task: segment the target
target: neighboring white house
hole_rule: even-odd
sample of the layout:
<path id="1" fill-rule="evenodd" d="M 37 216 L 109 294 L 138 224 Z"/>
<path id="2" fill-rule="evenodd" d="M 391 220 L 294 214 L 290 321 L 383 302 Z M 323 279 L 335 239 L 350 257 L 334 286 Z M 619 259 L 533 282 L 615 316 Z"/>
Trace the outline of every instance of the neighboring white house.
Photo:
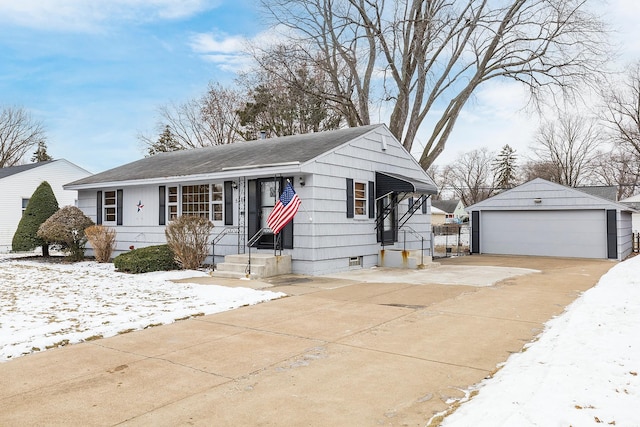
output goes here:
<path id="1" fill-rule="evenodd" d="M 316 275 L 385 264 L 396 251 L 405 259 L 407 255 L 424 256 L 431 246 L 429 195 L 437 193 L 436 185 L 384 124 L 268 139 L 158 154 L 67 184 L 65 188 L 78 191 L 80 208 L 97 223 L 113 227 L 117 233 L 116 254 L 130 249 L 165 243 L 165 227 L 172 219 L 180 215 L 199 215 L 211 219 L 215 226 L 212 237 L 214 258 L 207 261 L 217 263 L 224 257 L 248 252 L 247 243 L 255 237 L 254 254 L 273 254 L 277 252 L 291 257 L 291 272 Z M 287 181 L 291 183 L 303 204 L 295 217 L 275 239 L 266 226 L 266 220 Z"/>
<path id="2" fill-rule="evenodd" d="M 538 178 L 466 208 L 471 214 L 471 253 L 527 255 L 613 259 L 622 260 L 632 252 L 631 208 L 623 204 L 590 194 L 580 189 L 571 188 Z"/>
<path id="3" fill-rule="evenodd" d="M 460 224 L 468 220 L 468 214 L 465 209 L 465 207 L 461 200 L 431 200 L 432 208 L 432 224 Z M 433 207 L 444 213 L 444 218 L 435 217 L 435 216 Z"/>
<path id="4" fill-rule="evenodd" d="M 0 193 L 2 197 L 0 204 L 0 253 L 6 253 L 11 251 L 12 240 L 23 212 L 27 205 L 30 198 L 35 190 L 43 181 L 47 181 L 51 186 L 60 207 L 67 205 L 75 205 L 77 198 L 77 191 L 63 189 L 63 185 L 72 180 L 80 179 L 92 175 L 88 171 L 64 159 L 55 160 L 10 167 L 0 168 Z"/>

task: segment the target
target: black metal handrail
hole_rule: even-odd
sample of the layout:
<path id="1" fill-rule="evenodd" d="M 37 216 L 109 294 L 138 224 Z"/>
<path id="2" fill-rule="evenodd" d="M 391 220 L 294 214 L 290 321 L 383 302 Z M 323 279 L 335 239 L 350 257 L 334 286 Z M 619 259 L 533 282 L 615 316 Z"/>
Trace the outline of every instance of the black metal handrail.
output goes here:
<path id="1" fill-rule="evenodd" d="M 406 232 L 408 231 L 420 239 L 421 239 L 421 265 L 424 265 L 424 249 L 425 251 L 424 245 L 425 237 L 421 234 L 412 228 L 408 226 L 403 226 L 401 230 L 405 232 L 403 242 L 403 250 L 406 250 Z M 433 253 L 431 248 L 429 248 L 429 252 L 433 257 Z M 433 242 L 432 238 L 430 242 Z"/>
<path id="2" fill-rule="evenodd" d="M 240 227 L 238 226 L 234 226 L 230 227 L 227 227 L 217 235 L 216 236 L 212 241 L 212 265 L 215 270 L 215 245 L 223 238 L 227 235 L 230 234 L 239 234 L 240 232 Z"/>
<path id="3" fill-rule="evenodd" d="M 270 228 L 262 228 L 256 232 L 248 241 L 246 246 L 249 248 L 248 253 L 248 261 L 247 266 L 245 269 L 245 273 L 249 278 L 251 275 L 251 247 L 255 247 L 258 242 L 262 236 L 274 233 Z"/>

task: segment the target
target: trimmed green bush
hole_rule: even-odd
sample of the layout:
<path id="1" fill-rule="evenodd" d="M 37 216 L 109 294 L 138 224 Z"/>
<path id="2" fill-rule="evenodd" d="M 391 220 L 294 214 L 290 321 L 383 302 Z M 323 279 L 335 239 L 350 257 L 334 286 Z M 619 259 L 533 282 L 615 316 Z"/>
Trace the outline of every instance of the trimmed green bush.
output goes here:
<path id="1" fill-rule="evenodd" d="M 68 257 L 73 261 L 80 261 L 84 259 L 85 246 L 87 239 L 84 230 L 95 223 L 78 208 L 74 206 L 65 206 L 52 215 L 40 226 L 37 235 L 50 244 L 59 244 L 68 253 Z"/>
<path id="2" fill-rule="evenodd" d="M 12 241 L 12 252 L 32 251 L 37 247 L 42 245 L 42 252 L 43 256 L 49 256 L 48 243 L 43 239 L 37 235 L 39 227 L 51 216 L 58 211 L 59 207 L 57 200 L 49 183 L 44 180 L 37 188 L 32 195 L 20 221 Z"/>
<path id="3" fill-rule="evenodd" d="M 174 254 L 171 250 L 168 245 L 157 245 L 131 250 L 130 252 L 122 253 L 114 258 L 113 263 L 117 270 L 121 272 L 136 273 L 143 273 L 157 271 L 167 271 L 180 269 L 180 266 L 176 263 Z"/>

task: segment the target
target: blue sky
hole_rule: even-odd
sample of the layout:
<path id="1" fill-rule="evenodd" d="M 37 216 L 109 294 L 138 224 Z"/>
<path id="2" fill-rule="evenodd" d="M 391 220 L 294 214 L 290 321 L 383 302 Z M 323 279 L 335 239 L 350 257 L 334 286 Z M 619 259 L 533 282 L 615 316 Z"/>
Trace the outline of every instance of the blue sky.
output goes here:
<path id="1" fill-rule="evenodd" d="M 55 158 L 64 158 L 94 173 L 142 158 L 144 151 L 136 136 L 140 133 L 153 134 L 158 117 L 157 107 L 170 102 L 182 102 L 203 94 L 210 81 L 229 82 L 234 77 L 233 70 L 244 60 L 240 54 L 243 38 L 259 38 L 266 28 L 259 15 L 255 0 L 0 0 L 0 105 L 23 107 L 44 124 L 48 138 L 48 152 Z M 519 89 L 512 84 L 495 82 L 483 88 L 462 115 L 443 155 L 438 163 L 450 161 L 459 153 L 484 144 L 496 151 L 506 142 L 525 151 L 535 124 L 526 114 L 517 112 L 523 105 Z M 611 0 L 603 12 L 624 42 L 621 61 L 640 59 L 640 32 L 635 21 L 640 14 L 640 3 L 635 0 Z M 428 131 L 428 124 L 421 129 L 424 140 Z M 414 147 L 419 151 L 420 135 Z"/>
<path id="2" fill-rule="evenodd" d="M 58 6 L 43 8 L 41 0 L 22 0 L 13 4 L 0 0 L 0 105 L 22 106 L 44 124 L 48 138 L 48 152 L 55 158 L 64 158 L 92 172 L 97 172 L 143 157 L 143 152 L 135 135 L 141 132 L 153 132 L 158 117 L 156 108 L 171 101 L 181 102 L 204 93 L 209 81 L 227 81 L 234 76 L 229 70 L 237 59 L 240 35 L 251 37 L 263 29 L 258 25 L 255 4 L 249 0 L 220 1 L 164 0 L 59 0 L 47 2 Z M 203 52 L 205 47 L 222 56 L 215 62 Z"/>

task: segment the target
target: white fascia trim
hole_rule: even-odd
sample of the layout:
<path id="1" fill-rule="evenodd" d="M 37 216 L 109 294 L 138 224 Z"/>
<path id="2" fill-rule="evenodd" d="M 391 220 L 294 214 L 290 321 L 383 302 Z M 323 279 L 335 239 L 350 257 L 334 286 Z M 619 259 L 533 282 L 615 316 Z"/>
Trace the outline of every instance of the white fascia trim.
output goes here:
<path id="1" fill-rule="evenodd" d="M 62 186 L 66 190 L 81 190 L 101 188 L 123 187 L 147 185 L 160 185 L 168 183 L 207 181 L 216 180 L 235 179 L 241 176 L 254 178 L 271 177 L 278 175 L 293 174 L 297 174 L 301 173 L 300 163 L 296 162 L 288 166 L 263 167 L 258 170 L 254 168 L 225 170 L 225 171 L 208 174 L 173 176 L 169 176 L 150 179 L 139 180 L 117 181 L 93 183 L 89 184 L 69 185 Z"/>

